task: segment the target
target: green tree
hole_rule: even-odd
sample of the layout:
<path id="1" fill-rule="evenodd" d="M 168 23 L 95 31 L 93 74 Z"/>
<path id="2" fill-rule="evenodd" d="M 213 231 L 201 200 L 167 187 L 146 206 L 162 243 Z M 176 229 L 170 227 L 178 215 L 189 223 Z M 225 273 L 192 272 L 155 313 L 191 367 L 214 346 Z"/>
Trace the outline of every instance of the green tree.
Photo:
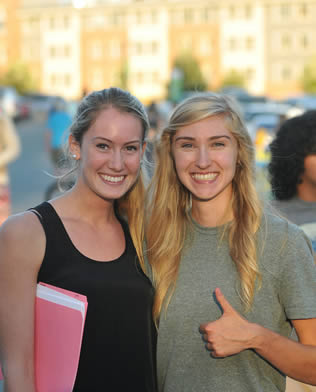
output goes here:
<path id="1" fill-rule="evenodd" d="M 229 71 L 224 77 L 221 84 L 221 88 L 230 86 L 239 87 L 245 87 L 245 78 L 242 72 L 239 72 L 233 69 Z"/>
<path id="2" fill-rule="evenodd" d="M 128 85 L 129 73 L 128 62 L 125 60 L 122 64 L 118 72 L 117 77 L 117 86 L 125 90 L 128 90 Z"/>
<path id="3" fill-rule="evenodd" d="M 186 52 L 177 57 L 174 62 L 174 67 L 182 71 L 183 75 L 183 91 L 205 91 L 207 88 L 207 82 L 203 76 L 198 63 L 194 57 L 189 53 Z"/>
<path id="4" fill-rule="evenodd" d="M 305 93 L 312 94 L 316 94 L 316 56 L 315 56 L 305 65 L 304 70 L 302 78 L 302 87 Z"/>
<path id="5" fill-rule="evenodd" d="M 36 84 L 27 66 L 20 62 L 18 62 L 11 65 L 9 69 L 2 75 L 0 77 L 0 85 L 6 85 L 15 87 L 18 92 L 23 95 L 25 93 L 36 89 Z"/>

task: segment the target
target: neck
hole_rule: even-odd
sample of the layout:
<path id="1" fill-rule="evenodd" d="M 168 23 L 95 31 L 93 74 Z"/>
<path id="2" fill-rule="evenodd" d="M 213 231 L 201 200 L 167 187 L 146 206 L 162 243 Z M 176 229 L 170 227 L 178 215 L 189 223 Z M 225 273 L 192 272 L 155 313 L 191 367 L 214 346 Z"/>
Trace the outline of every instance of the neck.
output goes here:
<path id="1" fill-rule="evenodd" d="M 88 194 L 81 190 L 75 185 L 72 189 L 58 199 L 54 200 L 53 204 L 60 205 L 68 216 L 72 216 L 79 220 L 90 222 L 94 225 L 111 223 L 117 219 L 114 210 L 114 201 L 105 200 L 98 196 L 90 193 Z"/>
<path id="2" fill-rule="evenodd" d="M 201 226 L 208 227 L 215 227 L 220 226 L 232 220 L 233 218 L 233 212 L 230 203 L 226 205 L 216 205 L 211 201 L 201 201 L 193 200 L 192 205 L 192 216 Z"/>
<path id="3" fill-rule="evenodd" d="M 316 184 L 309 184 L 305 182 L 302 182 L 304 183 L 298 185 L 297 190 L 297 194 L 298 198 L 304 201 L 311 202 L 316 202 Z"/>

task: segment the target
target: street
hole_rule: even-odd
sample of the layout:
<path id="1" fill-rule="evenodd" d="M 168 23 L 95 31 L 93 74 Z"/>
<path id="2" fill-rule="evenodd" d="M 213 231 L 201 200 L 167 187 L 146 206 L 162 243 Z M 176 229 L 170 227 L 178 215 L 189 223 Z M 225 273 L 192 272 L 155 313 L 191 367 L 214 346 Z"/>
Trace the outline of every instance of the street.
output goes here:
<path id="1" fill-rule="evenodd" d="M 18 213 L 36 205 L 43 201 L 45 188 L 53 181 L 46 172 L 53 174 L 53 170 L 48 154 L 45 150 L 44 145 L 44 122 L 39 120 L 34 121 L 27 120 L 16 124 L 17 129 L 21 142 L 21 153 L 18 159 L 9 165 L 9 170 L 11 185 L 12 213 Z"/>

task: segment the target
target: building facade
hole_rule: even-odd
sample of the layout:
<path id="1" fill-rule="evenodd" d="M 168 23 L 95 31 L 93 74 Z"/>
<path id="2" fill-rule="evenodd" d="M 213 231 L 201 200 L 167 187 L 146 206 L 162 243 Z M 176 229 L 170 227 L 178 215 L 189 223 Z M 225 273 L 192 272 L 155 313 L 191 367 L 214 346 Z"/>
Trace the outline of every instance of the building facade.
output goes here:
<path id="1" fill-rule="evenodd" d="M 198 62 L 209 89 L 218 89 L 226 75 L 233 71 L 243 75 L 248 90 L 254 94 L 263 94 L 280 98 L 301 92 L 301 81 L 305 66 L 316 53 L 313 43 L 316 37 L 316 0 L 242 0 L 237 3 L 232 0 L 197 0 L 193 3 L 187 0 L 22 0 L 0 0 L 0 45 L 8 49 L 0 55 L 0 71 L 17 56 L 27 64 L 42 91 L 62 95 L 69 98 L 77 98 L 89 91 L 115 85 L 128 89 L 146 103 L 165 98 L 175 59 L 183 53 L 190 53 Z M 15 16 L 12 30 L 3 30 L 1 23 L 9 13 Z M 12 47 L 12 40 L 17 44 Z"/>

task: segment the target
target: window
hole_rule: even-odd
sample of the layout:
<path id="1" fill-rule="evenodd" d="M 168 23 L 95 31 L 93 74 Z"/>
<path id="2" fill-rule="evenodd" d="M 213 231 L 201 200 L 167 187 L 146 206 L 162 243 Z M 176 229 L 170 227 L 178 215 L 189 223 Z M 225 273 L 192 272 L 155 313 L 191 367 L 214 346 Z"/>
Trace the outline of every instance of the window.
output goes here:
<path id="1" fill-rule="evenodd" d="M 50 17 L 49 20 L 49 28 L 50 30 L 54 30 L 56 26 L 56 22 L 54 17 Z"/>
<path id="2" fill-rule="evenodd" d="M 63 21 L 63 25 L 64 29 L 69 29 L 69 25 L 70 25 L 69 21 L 69 17 L 68 16 L 64 16 Z"/>
<path id="3" fill-rule="evenodd" d="M 142 12 L 138 10 L 136 13 L 136 24 L 141 24 L 142 22 L 142 17 L 143 19 Z"/>
<path id="4" fill-rule="evenodd" d="M 302 3 L 304 4 L 300 4 L 299 7 L 299 12 L 300 16 L 305 17 L 307 16 L 308 12 L 308 7 L 306 3 Z"/>
<path id="5" fill-rule="evenodd" d="M 57 53 L 56 47 L 53 46 L 49 48 L 49 54 L 51 58 L 55 58 L 56 57 L 56 53 Z"/>
<path id="6" fill-rule="evenodd" d="M 159 46 L 157 41 L 153 41 L 151 44 L 151 50 L 152 54 L 157 54 L 158 52 Z"/>
<path id="7" fill-rule="evenodd" d="M 285 18 L 289 17 L 290 15 L 290 5 L 285 3 L 281 5 L 280 12 L 282 17 Z"/>
<path id="8" fill-rule="evenodd" d="M 237 47 L 237 42 L 235 38 L 230 38 L 228 42 L 229 49 L 231 50 L 235 50 Z"/>
<path id="9" fill-rule="evenodd" d="M 135 42 L 135 52 L 137 55 L 141 55 L 143 52 L 143 46 L 141 42 L 137 42 L 136 44 Z"/>
<path id="10" fill-rule="evenodd" d="M 308 46 L 308 39 L 305 33 L 303 36 L 302 34 L 301 40 L 301 44 L 304 49 L 306 49 Z"/>
<path id="11" fill-rule="evenodd" d="M 191 9 L 184 9 L 184 22 L 187 24 L 189 24 L 193 22 L 193 10 Z"/>
<path id="12" fill-rule="evenodd" d="M 282 42 L 282 47 L 283 49 L 287 49 L 290 48 L 291 44 L 291 39 L 289 35 L 288 34 L 284 34 L 282 37 L 282 39 L 281 44 Z"/>
<path id="13" fill-rule="evenodd" d="M 65 74 L 64 77 L 64 82 L 65 86 L 69 87 L 71 84 L 71 75 L 69 74 Z"/>
<path id="14" fill-rule="evenodd" d="M 246 40 L 246 48 L 247 50 L 251 50 L 254 49 L 255 43 L 255 41 L 253 37 L 247 37 Z"/>
<path id="15" fill-rule="evenodd" d="M 236 17 L 236 10 L 235 5 L 234 7 L 233 5 L 229 7 L 229 16 L 232 20 L 233 19 Z"/>
<path id="16" fill-rule="evenodd" d="M 248 4 L 249 5 L 246 5 L 244 10 L 245 12 L 245 17 L 246 19 L 250 19 L 252 16 L 253 10 L 252 6 Z"/>
<path id="17" fill-rule="evenodd" d="M 64 48 L 64 56 L 66 57 L 70 57 L 71 53 L 71 47 L 69 45 L 65 45 Z"/>
<path id="18" fill-rule="evenodd" d="M 151 23 L 155 24 L 158 23 L 158 14 L 157 10 L 151 10 Z"/>

